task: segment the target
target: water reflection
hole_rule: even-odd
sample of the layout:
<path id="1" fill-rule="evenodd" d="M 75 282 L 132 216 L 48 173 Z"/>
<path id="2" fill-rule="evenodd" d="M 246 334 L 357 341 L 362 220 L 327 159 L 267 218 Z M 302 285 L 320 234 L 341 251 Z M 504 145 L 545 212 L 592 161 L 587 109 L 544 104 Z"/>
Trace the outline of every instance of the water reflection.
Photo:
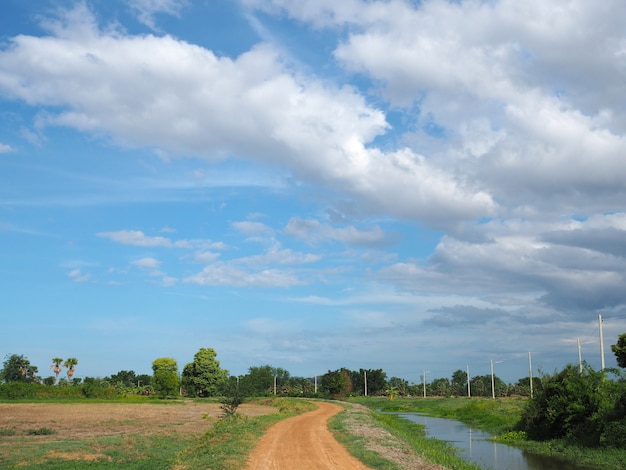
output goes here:
<path id="1" fill-rule="evenodd" d="M 411 421 L 425 426 L 427 435 L 436 439 L 446 441 L 460 449 L 459 455 L 466 460 L 470 461 L 484 469 L 505 470 L 561 470 L 565 469 L 580 470 L 589 470 L 589 468 L 567 464 L 553 458 L 529 454 L 517 448 L 487 440 L 492 436 L 483 431 L 472 429 L 460 422 L 448 419 L 428 417 L 417 413 L 393 413 Z"/>

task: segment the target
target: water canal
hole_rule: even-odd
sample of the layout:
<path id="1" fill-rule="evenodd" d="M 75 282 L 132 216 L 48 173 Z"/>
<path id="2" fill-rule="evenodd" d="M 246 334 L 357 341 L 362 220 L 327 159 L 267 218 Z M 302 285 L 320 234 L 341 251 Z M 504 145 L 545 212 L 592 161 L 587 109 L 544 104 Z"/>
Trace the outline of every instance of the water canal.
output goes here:
<path id="1" fill-rule="evenodd" d="M 590 470 L 590 468 L 562 462 L 562 461 L 549 457 L 533 455 L 517 448 L 489 440 L 492 436 L 485 432 L 471 428 L 461 422 L 449 419 L 429 417 L 418 413 L 392 413 L 413 422 L 424 425 L 428 436 L 440 440 L 445 441 L 460 449 L 459 456 L 485 469 L 504 470 Z"/>

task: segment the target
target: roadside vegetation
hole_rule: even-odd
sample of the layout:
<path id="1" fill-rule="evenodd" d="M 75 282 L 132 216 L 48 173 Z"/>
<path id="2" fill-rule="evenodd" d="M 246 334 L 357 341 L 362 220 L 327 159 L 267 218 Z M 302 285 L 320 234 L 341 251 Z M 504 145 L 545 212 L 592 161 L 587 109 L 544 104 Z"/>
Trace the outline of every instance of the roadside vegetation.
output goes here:
<path id="1" fill-rule="evenodd" d="M 105 378 L 75 378 L 78 359 L 52 357 L 50 368 L 55 375 L 43 378 L 24 355 L 7 355 L 0 373 L 0 403 L 35 402 L 89 403 L 98 402 L 182 404 L 191 400 L 221 403 L 222 417 L 207 424 L 207 432 L 201 438 L 174 431 L 170 437 L 155 435 L 129 436 L 104 436 L 84 442 L 59 440 L 53 444 L 42 440 L 37 446 L 32 440 L 54 434 L 56 429 L 36 425 L 20 434 L 10 426 L 0 427 L 0 441 L 11 439 L 10 458 L 0 455 L 0 466 L 8 465 L 9 461 L 24 468 L 35 468 L 42 455 L 55 456 L 49 468 L 73 468 L 70 457 L 83 446 L 92 449 L 96 461 L 81 462 L 81 468 L 104 468 L 112 462 L 123 462 L 127 468 L 166 468 L 174 463 L 179 468 L 240 468 L 253 445 L 268 427 L 279 420 L 307 410 L 315 405 L 297 398 L 340 399 L 364 405 L 374 412 L 366 418 L 370 427 L 377 427 L 398 440 L 395 445 L 406 445 L 427 460 L 451 468 L 470 469 L 475 467 L 462 461 L 450 446 L 426 437 L 422 427 L 381 411 L 418 412 L 433 416 L 455 419 L 493 434 L 496 440 L 542 455 L 552 456 L 570 462 L 610 469 L 626 469 L 626 375 L 620 370 L 595 371 L 586 364 L 568 365 L 561 371 L 542 375 L 531 382 L 528 377 L 508 385 L 495 376 L 470 377 L 462 370 L 455 371 L 450 378 L 438 378 L 427 384 L 411 384 L 397 377 L 388 378 L 382 369 L 353 371 L 342 368 L 314 378 L 291 377 L 288 371 L 267 365 L 250 367 L 247 374 L 234 377 L 222 368 L 212 348 L 201 348 L 180 374 L 177 362 L 171 358 L 157 358 L 152 364 L 152 376 L 124 370 Z M 354 430 L 346 413 L 341 413 L 330 424 L 339 440 L 371 467 L 384 469 L 407 468 L 380 458 L 380 452 L 371 451 L 372 442 Z M 257 417 L 246 417 L 236 412 L 240 404 L 254 400 L 279 407 L 279 413 Z M 626 368 L 626 332 L 612 348 L 620 367 Z M 471 387 L 472 398 L 464 396 Z M 67 378 L 60 377 L 65 368 Z M 529 397 L 533 383 L 534 395 Z"/>
<path id="2" fill-rule="evenodd" d="M 492 434 L 496 441 L 521 448 L 534 454 L 553 457 L 560 460 L 596 468 L 622 470 L 626 465 L 626 381 L 620 371 L 614 370 L 601 372 L 595 371 L 583 363 L 581 367 L 568 364 L 562 371 L 542 377 L 541 384 L 532 398 L 500 398 L 496 400 L 481 398 L 404 398 L 398 399 L 357 397 L 350 400 L 367 406 L 376 412 L 417 412 L 437 417 L 454 419 Z M 409 423 L 400 417 L 378 413 L 377 417 L 392 428 L 402 429 Z M 429 450 L 426 442 L 416 442 L 415 449 L 430 460 L 447 465 Z"/>

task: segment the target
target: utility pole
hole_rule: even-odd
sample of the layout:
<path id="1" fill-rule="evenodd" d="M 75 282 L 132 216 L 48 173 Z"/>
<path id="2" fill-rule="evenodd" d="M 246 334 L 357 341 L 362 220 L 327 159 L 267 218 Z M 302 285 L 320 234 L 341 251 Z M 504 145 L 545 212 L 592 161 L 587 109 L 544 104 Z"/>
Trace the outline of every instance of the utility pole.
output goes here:
<path id="1" fill-rule="evenodd" d="M 277 392 L 276 388 L 277 390 L 277 377 L 275 374 L 274 379 L 274 394 L 275 396 Z"/>
<path id="2" fill-rule="evenodd" d="M 605 367 L 604 346 L 603 337 L 602 318 L 601 314 L 598 315 L 599 321 L 599 333 L 600 339 L 601 359 L 601 370 L 603 371 Z"/>
<path id="3" fill-rule="evenodd" d="M 314 378 L 314 387 L 315 393 L 317 396 L 317 375 L 315 375 Z"/>
<path id="4" fill-rule="evenodd" d="M 531 353 L 529 350 L 528 354 L 529 364 L 529 369 L 530 389 L 530 397 L 533 398 L 533 381 L 532 364 Z"/>
<path id="5" fill-rule="evenodd" d="M 424 368 L 423 375 L 423 397 L 426 398 L 426 372 L 427 372 Z"/>
<path id="6" fill-rule="evenodd" d="M 364 370 L 364 394 L 367 398 L 368 395 L 367 386 L 367 372 L 368 371 Z"/>
<path id="7" fill-rule="evenodd" d="M 495 388 L 494 377 L 494 373 L 493 360 L 491 360 L 491 377 L 492 395 L 492 399 L 495 399 Z"/>
<path id="8" fill-rule="evenodd" d="M 466 366 L 467 374 L 467 393 L 469 399 L 471 396 L 470 377 L 469 369 L 469 365 Z"/>
<path id="9" fill-rule="evenodd" d="M 582 374 L 582 360 L 581 349 L 581 345 L 580 338 L 577 339 L 578 351 L 579 369 L 579 373 Z"/>

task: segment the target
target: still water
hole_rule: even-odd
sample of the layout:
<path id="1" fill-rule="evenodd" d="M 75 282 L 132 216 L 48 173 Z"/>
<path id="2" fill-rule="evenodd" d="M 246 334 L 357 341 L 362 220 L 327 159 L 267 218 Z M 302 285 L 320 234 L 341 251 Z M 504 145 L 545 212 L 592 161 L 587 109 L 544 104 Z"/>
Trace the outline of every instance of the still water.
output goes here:
<path id="1" fill-rule="evenodd" d="M 416 423 L 424 425 L 428 436 L 440 440 L 446 441 L 460 449 L 459 456 L 485 469 L 507 470 L 590 470 L 589 467 L 582 467 L 569 464 L 547 457 L 533 455 L 516 448 L 488 440 L 492 436 L 482 431 L 473 429 L 458 421 L 447 419 L 430 417 L 415 413 L 393 413 L 399 416 Z"/>

